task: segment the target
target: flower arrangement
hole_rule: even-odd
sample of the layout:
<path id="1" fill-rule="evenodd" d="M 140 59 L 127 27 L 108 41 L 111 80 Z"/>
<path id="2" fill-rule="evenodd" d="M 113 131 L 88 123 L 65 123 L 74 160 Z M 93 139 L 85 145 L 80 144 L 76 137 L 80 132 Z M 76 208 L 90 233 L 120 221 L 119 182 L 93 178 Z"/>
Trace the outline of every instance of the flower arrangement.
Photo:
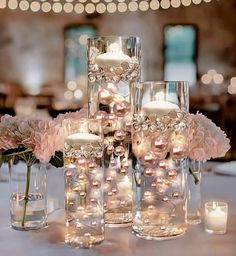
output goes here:
<path id="1" fill-rule="evenodd" d="M 223 157 L 230 148 L 230 141 L 227 137 L 224 131 L 223 131 L 218 127 L 209 119 L 205 116 L 199 113 L 192 115 L 194 114 L 189 115 L 190 119 L 190 134 L 188 150 L 188 155 L 191 159 L 199 161 L 205 161 L 214 158 Z"/>
<path id="2" fill-rule="evenodd" d="M 5 115 L 1 118 L 0 129 L 0 148 L 4 150 L 12 149 L 9 151 L 12 155 L 14 152 L 18 154 L 22 151 L 27 153 L 31 152 L 34 157 L 40 161 L 45 163 L 50 161 L 51 156 L 53 156 L 57 150 L 61 150 L 60 129 L 59 125 L 52 120 L 48 119 L 43 120 L 36 118 L 32 116 L 28 117 L 21 117 Z"/>
<path id="3" fill-rule="evenodd" d="M 57 152 L 61 151 L 63 148 L 63 142 L 62 123 L 64 119 L 78 119 L 87 116 L 87 107 L 85 106 L 79 111 L 62 114 L 58 115 L 58 117 L 54 119 L 43 119 L 36 117 L 32 116 L 22 117 L 15 116 L 5 115 L 1 118 L 0 127 L 0 150 L 4 151 L 1 155 L 8 156 L 14 154 L 20 155 L 18 154 L 25 152 L 29 153 L 30 152 L 35 159 L 43 163 L 49 162 L 51 158 L 55 156 Z"/>
<path id="4" fill-rule="evenodd" d="M 23 227 L 25 226 L 26 214 L 26 208 L 28 203 L 31 167 L 33 163 L 37 162 L 46 163 L 50 162 L 53 166 L 59 167 L 63 166 L 62 151 L 64 143 L 62 128 L 62 124 L 63 120 L 68 118 L 77 119 L 81 118 L 87 115 L 87 108 L 85 107 L 80 111 L 60 115 L 54 119 L 42 119 L 36 116 L 19 117 L 17 116 L 4 115 L 1 119 L 0 126 L 0 149 L 1 155 L 0 160 L 0 164 L 5 161 L 9 163 L 16 158 L 22 159 L 26 163 L 27 175 L 24 198 L 23 213 L 21 225 Z"/>
<path id="5" fill-rule="evenodd" d="M 188 157 L 192 160 L 198 161 L 200 162 L 210 160 L 211 158 L 215 158 L 224 157 L 227 152 L 230 148 L 230 141 L 227 137 L 224 131 L 223 131 L 218 127 L 209 119 L 205 116 L 199 113 L 194 115 L 189 113 L 189 129 L 188 152 Z M 199 180 L 199 174 L 198 170 L 194 170 L 190 164 L 189 173 L 193 176 L 195 184 L 198 184 Z"/>
<path id="6" fill-rule="evenodd" d="M 31 167 L 34 162 L 50 163 L 57 167 L 63 166 L 62 156 L 62 152 L 64 141 L 62 127 L 63 120 L 68 119 L 77 119 L 87 117 L 87 106 L 85 106 L 79 111 L 71 113 L 61 114 L 56 119 L 42 119 L 32 116 L 22 117 L 5 115 L 1 118 L 0 127 L 0 150 L 1 152 L 0 165 L 3 160 L 8 160 L 17 156 L 26 162 L 27 170 L 27 174 L 30 173 Z M 223 157 L 230 148 L 229 140 L 224 132 L 209 119 L 201 114 L 197 113 L 196 115 L 190 114 L 186 114 L 188 122 L 188 142 L 184 142 L 187 146 L 187 150 L 184 155 L 196 161 L 204 161 L 218 157 Z M 24 213 L 22 222 L 22 226 L 24 226 L 27 202 L 28 202 L 28 195 L 26 192 L 25 196 L 24 209 Z M 193 176 L 196 184 L 198 181 L 197 176 L 194 175 L 194 171 L 190 170 L 190 172 Z M 30 180 L 27 179 L 26 184 L 26 191 L 29 191 L 29 186 Z M 133 149 L 135 152 L 135 147 Z"/>

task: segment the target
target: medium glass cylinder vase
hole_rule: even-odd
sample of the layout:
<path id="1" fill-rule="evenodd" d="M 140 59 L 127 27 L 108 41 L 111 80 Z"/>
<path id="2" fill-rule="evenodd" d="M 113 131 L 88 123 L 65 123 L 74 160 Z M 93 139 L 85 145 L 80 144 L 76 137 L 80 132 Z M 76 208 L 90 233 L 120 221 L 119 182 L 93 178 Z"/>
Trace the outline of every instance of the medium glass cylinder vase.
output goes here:
<path id="1" fill-rule="evenodd" d="M 41 228 L 45 226 L 47 218 L 47 214 L 46 183 L 46 165 L 38 163 L 36 164 L 28 165 L 23 161 L 16 161 L 15 162 L 16 158 L 9 160 L 10 182 L 10 206 L 11 224 L 12 228 L 19 230 L 32 230 Z"/>
<path id="2" fill-rule="evenodd" d="M 104 177 L 103 148 L 103 141 L 101 131 L 101 125 L 97 122 L 93 123 L 93 120 L 83 119 L 79 120 L 67 119 L 63 123 L 65 134 L 64 157 L 65 179 L 65 200 L 66 222 L 66 229 L 65 242 L 70 245 L 77 247 L 90 247 L 96 244 L 101 243 L 104 239 L 104 221 L 103 198 L 103 181 Z"/>
<path id="3" fill-rule="evenodd" d="M 88 70 L 89 92 L 89 116 L 103 121 L 104 141 L 106 148 L 104 157 L 105 161 L 105 176 L 104 197 L 105 221 L 108 226 L 126 226 L 131 225 L 132 217 L 132 162 L 131 158 L 132 154 L 131 149 L 131 117 L 130 113 L 131 105 L 131 99 L 130 86 L 131 82 L 138 81 L 140 74 L 140 39 L 133 37 L 101 37 L 88 40 Z"/>
<path id="4" fill-rule="evenodd" d="M 201 223 L 201 174 L 202 166 L 203 162 L 190 159 L 189 160 L 189 170 L 187 175 L 188 183 L 188 194 L 187 213 L 188 211 L 187 218 L 188 224 L 197 224 Z"/>
<path id="5" fill-rule="evenodd" d="M 187 117 L 188 105 L 188 84 L 185 82 L 145 82 L 133 85 L 133 120 L 132 143 L 133 151 L 135 159 L 133 185 L 134 190 L 133 205 L 133 231 L 139 237 L 149 239 L 162 240 L 177 237 L 185 233 L 187 227 L 186 222 L 187 183 L 186 174 L 188 167 L 188 162 L 186 156 L 188 147 L 187 142 L 187 135 L 188 121 Z"/>

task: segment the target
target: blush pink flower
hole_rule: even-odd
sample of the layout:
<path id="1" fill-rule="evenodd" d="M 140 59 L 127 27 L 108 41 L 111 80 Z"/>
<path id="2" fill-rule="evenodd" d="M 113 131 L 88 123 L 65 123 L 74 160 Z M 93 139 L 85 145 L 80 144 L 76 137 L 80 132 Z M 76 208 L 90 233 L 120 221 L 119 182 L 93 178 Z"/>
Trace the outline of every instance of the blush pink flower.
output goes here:
<path id="1" fill-rule="evenodd" d="M 37 159 L 42 162 L 49 162 L 51 157 L 56 154 L 54 153 L 63 149 L 64 141 L 63 137 L 62 124 L 63 120 L 69 118 L 75 119 L 79 119 L 87 116 L 88 110 L 86 105 L 79 111 L 73 112 L 59 115 L 58 117 L 52 120 L 50 119 L 42 119 L 34 115 L 21 117 L 15 116 L 4 115 L 1 119 L 0 126 L 0 149 L 4 150 L 14 148 L 20 147 L 24 147 L 32 151 L 32 152 Z"/>
<path id="2" fill-rule="evenodd" d="M 193 115 L 189 115 L 190 119 L 190 126 L 189 128 L 192 134 L 191 138 L 189 140 L 189 154 L 188 152 L 189 157 L 195 160 L 202 161 L 208 160 L 212 158 L 223 157 L 230 148 L 230 142 L 225 133 L 218 127 L 209 119 L 205 115 L 199 114 Z"/>
<path id="3" fill-rule="evenodd" d="M 87 118 L 88 116 L 88 106 L 86 103 L 81 110 L 73 112 L 69 112 L 64 114 L 59 114 L 55 119 L 54 121 L 60 125 L 62 125 L 63 120 L 68 119 L 76 119 Z"/>

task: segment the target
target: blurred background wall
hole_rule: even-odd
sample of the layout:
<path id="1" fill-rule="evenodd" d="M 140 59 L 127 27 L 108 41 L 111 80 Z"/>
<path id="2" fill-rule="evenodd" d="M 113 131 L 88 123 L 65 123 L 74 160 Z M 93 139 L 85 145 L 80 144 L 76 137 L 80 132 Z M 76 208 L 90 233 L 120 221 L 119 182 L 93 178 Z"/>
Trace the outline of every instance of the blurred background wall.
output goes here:
<path id="1" fill-rule="evenodd" d="M 23 86 L 32 86 L 52 84 L 62 85 L 64 81 L 64 26 L 71 24 L 81 24 L 88 23 L 95 24 L 98 30 L 99 35 L 136 35 L 141 36 L 143 49 L 143 67 L 144 71 L 143 78 L 154 79 L 163 79 L 163 27 L 167 24 L 195 24 L 198 29 L 198 72 L 200 76 L 212 68 L 225 75 L 226 79 L 236 73 L 236 41 L 235 30 L 236 26 L 235 11 L 236 2 L 233 0 L 225 1 L 214 1 L 200 5 L 192 5 L 188 7 L 171 8 L 167 10 L 162 10 L 121 14 L 108 14 L 87 16 L 67 14 L 50 14 L 15 11 L 0 10 L 0 80 L 4 81 L 17 83 Z"/>

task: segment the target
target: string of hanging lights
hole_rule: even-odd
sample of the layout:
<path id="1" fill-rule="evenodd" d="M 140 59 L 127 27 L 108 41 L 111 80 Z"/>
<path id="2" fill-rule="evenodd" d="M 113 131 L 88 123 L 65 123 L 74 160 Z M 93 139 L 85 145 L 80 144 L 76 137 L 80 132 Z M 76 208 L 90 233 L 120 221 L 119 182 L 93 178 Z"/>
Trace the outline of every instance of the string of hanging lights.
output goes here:
<path id="1" fill-rule="evenodd" d="M 49 13 L 49 12 L 58 13 L 64 12 L 65 13 L 74 13 L 79 14 L 86 13 L 88 14 L 97 13 L 101 14 L 106 12 L 111 13 L 119 12 L 123 13 L 127 11 L 134 12 L 139 10 L 144 12 L 150 10 L 167 9 L 172 7 L 177 8 L 181 6 L 189 6 L 192 4 L 198 5 L 204 3 L 209 3 L 213 0 L 0 0 L 0 9 L 4 9 L 7 8 L 13 10 L 18 9 L 22 11 L 42 12 Z"/>

